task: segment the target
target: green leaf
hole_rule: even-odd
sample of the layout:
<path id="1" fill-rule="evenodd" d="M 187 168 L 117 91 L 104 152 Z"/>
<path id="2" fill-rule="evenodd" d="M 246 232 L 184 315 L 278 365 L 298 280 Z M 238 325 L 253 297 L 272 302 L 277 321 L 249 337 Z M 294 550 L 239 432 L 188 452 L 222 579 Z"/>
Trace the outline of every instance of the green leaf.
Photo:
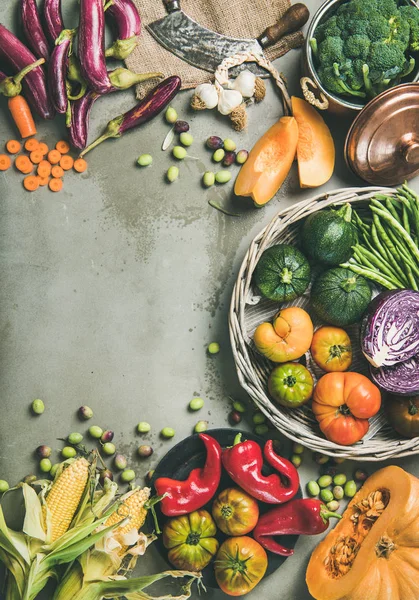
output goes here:
<path id="1" fill-rule="evenodd" d="M 0 546 L 14 558 L 19 562 L 22 563 L 22 569 L 24 569 L 24 563 L 30 564 L 29 552 L 26 543 L 24 540 L 24 535 L 13 531 L 8 528 L 4 518 L 2 507 L 0 505 Z"/>
<path id="2" fill-rule="evenodd" d="M 46 539 L 46 534 L 43 527 L 43 522 L 42 505 L 34 489 L 26 483 L 22 483 L 22 488 L 25 505 L 25 517 L 23 525 L 23 532 L 33 538 L 43 541 Z"/>
<path id="3" fill-rule="evenodd" d="M 169 577 L 175 578 L 192 577 L 194 580 L 198 578 L 197 574 L 186 571 L 166 571 L 158 574 L 123 580 L 117 580 L 100 583 L 102 595 L 106 598 L 113 598 L 116 596 L 124 596 L 129 597 L 133 600 L 139 600 L 148 597 L 143 595 L 135 596 L 135 593 L 141 592 L 143 589 L 148 587 L 157 581 Z M 185 597 L 190 598 L 190 582 L 189 587 L 189 594 Z M 172 596 L 166 596 L 166 598 L 172 598 Z"/>

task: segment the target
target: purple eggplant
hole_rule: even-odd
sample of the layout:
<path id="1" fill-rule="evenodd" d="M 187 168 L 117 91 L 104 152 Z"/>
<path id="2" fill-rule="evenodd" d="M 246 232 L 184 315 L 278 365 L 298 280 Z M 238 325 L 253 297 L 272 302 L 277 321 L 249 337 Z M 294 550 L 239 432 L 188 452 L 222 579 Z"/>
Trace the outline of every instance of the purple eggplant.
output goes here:
<path id="1" fill-rule="evenodd" d="M 105 54 L 104 19 L 104 11 L 103 0 L 80 0 L 80 14 L 78 38 L 78 51 L 82 75 L 93 91 L 102 95 L 110 92 L 112 88 L 107 72 Z"/>
<path id="2" fill-rule="evenodd" d="M 41 117 L 45 119 L 50 119 L 54 117 L 54 111 L 47 93 L 47 89 L 45 75 L 42 67 L 38 66 L 25 76 L 23 83 L 24 94 L 27 100 L 35 112 Z M 37 59 L 28 48 L 11 32 L 0 23 L 0 60 L 13 70 L 16 74 L 26 67 L 34 63 Z"/>
<path id="3" fill-rule="evenodd" d="M 89 91 L 77 101 L 71 103 L 71 122 L 69 128 L 69 135 L 70 143 L 77 149 L 82 150 L 86 147 L 87 143 L 89 119 L 91 110 L 94 104 L 100 95 L 93 91 Z"/>
<path id="4" fill-rule="evenodd" d="M 45 26 L 46 32 L 49 39 L 52 44 L 56 44 L 54 43 L 64 29 L 65 28 L 61 11 L 61 0 L 44 0 L 44 10 L 43 8 Z"/>
<path id="5" fill-rule="evenodd" d="M 27 43 L 37 58 L 43 58 L 48 62 L 50 54 L 48 42 L 42 28 L 40 17 L 37 7 L 36 0 L 20 0 L 21 19 L 23 28 Z"/>
<path id="6" fill-rule="evenodd" d="M 181 79 L 177 76 L 171 76 L 160 83 L 143 99 L 139 103 L 126 113 L 117 117 L 109 122 L 103 135 L 101 136 L 83 151 L 80 155 L 81 157 L 107 139 L 112 138 L 119 138 L 127 131 L 140 125 L 152 119 L 166 107 L 176 95 L 180 89 L 181 85 Z"/>
<path id="7" fill-rule="evenodd" d="M 57 112 L 62 114 L 66 113 L 68 107 L 67 86 L 67 77 L 69 62 L 69 54 L 71 50 L 72 42 L 76 30 L 63 30 L 57 38 L 55 47 L 51 56 L 48 68 L 48 77 L 49 91 L 52 102 Z"/>
<path id="8" fill-rule="evenodd" d="M 45 61 L 42 57 L 41 59 L 23 69 L 13 77 L 9 77 L 4 73 L 0 70 L 0 95 L 3 95 L 9 98 L 11 98 L 21 94 L 22 90 L 22 79 L 30 72 L 37 67 L 45 63 Z"/>
<path id="9" fill-rule="evenodd" d="M 141 31 L 141 19 L 138 11 L 132 0 L 112 0 L 112 2 L 106 11 L 106 16 L 110 18 L 114 24 L 117 31 L 117 39 L 111 47 L 106 50 L 105 55 L 120 60 L 124 60 L 128 57 L 138 44 L 139 38 Z"/>

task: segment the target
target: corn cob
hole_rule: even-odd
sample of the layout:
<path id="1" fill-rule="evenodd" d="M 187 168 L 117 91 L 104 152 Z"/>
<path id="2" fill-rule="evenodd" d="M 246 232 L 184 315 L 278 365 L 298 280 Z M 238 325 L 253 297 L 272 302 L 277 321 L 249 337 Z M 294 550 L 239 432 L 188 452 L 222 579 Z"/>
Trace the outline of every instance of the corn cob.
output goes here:
<path id="1" fill-rule="evenodd" d="M 65 533 L 67 532 L 75 514 L 88 481 L 90 464 L 85 458 L 79 458 L 67 467 L 66 467 L 58 478 L 53 484 L 47 496 L 45 501 L 50 513 L 51 530 L 50 539 L 51 543 L 55 541 Z M 44 505 L 44 521 L 46 517 L 46 508 Z"/>
<path id="2" fill-rule="evenodd" d="M 113 525 L 127 517 L 131 517 L 128 522 L 114 530 L 114 534 L 122 535 L 126 534 L 134 529 L 139 530 L 145 522 L 147 510 L 144 506 L 150 495 L 150 488 L 144 488 L 137 490 L 128 497 L 113 514 L 109 517 L 105 523 L 106 527 Z"/>

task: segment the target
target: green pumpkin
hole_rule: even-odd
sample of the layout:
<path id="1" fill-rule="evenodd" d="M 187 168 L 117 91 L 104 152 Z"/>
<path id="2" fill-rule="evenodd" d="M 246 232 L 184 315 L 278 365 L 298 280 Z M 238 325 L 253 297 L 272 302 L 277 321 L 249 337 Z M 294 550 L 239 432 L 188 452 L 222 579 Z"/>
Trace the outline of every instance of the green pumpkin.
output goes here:
<path id="1" fill-rule="evenodd" d="M 216 526 L 210 514 L 205 510 L 199 510 L 186 515 L 173 518 L 166 522 L 163 528 L 163 544 L 168 551 L 168 558 L 171 564 L 178 569 L 192 571 L 200 571 L 208 565 L 213 557 L 218 551 L 219 544 L 218 540 L 214 537 L 217 531 Z"/>
<path id="2" fill-rule="evenodd" d="M 285 302 L 293 300 L 305 292 L 310 282 L 311 272 L 309 264 L 306 258 L 298 249 L 293 246 L 283 244 L 279 244 L 271 247 L 264 251 L 254 271 L 254 281 L 263 296 L 271 300 L 281 302 Z"/>
<path id="3" fill-rule="evenodd" d="M 348 269 L 342 268 L 335 268 L 326 271 L 319 276 L 314 282 L 311 293 L 311 305 L 318 317 L 327 323 L 337 326 L 346 326 L 360 321 L 371 300 L 371 289 L 367 280 L 363 277 L 354 273 Z"/>
<path id="4" fill-rule="evenodd" d="M 346 204 L 340 210 L 335 210 L 329 209 L 315 212 L 308 216 L 303 225 L 301 232 L 302 247 L 307 256 L 314 261 L 322 263 L 326 265 L 333 266 L 346 262 L 352 256 L 352 247 L 356 242 L 356 238 L 355 231 L 351 223 L 352 210 L 350 204 Z"/>

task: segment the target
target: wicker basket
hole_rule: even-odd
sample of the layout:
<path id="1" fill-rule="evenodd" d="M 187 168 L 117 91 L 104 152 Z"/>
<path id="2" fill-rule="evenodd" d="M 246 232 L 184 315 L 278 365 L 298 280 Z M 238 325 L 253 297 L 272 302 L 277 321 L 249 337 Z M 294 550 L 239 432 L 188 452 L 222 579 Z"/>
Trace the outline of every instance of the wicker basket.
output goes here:
<path id="1" fill-rule="evenodd" d="M 388 188 L 370 187 L 341 189 L 318 195 L 312 199 L 303 201 L 280 212 L 271 222 L 252 242 L 243 262 L 234 288 L 229 315 L 230 337 L 237 370 L 240 383 L 261 411 L 265 414 L 281 433 L 311 449 L 329 455 L 365 461 L 377 461 L 408 456 L 419 452 L 419 438 L 409 439 L 401 438 L 386 422 L 384 415 L 380 413 L 370 421 L 370 430 L 362 441 L 352 446 L 342 446 L 326 440 L 320 430 L 310 408 L 306 406 L 292 410 L 280 407 L 270 400 L 267 390 L 267 380 L 274 364 L 256 352 L 252 340 L 253 332 L 258 324 L 271 318 L 278 310 L 278 304 L 261 298 L 252 286 L 252 274 L 265 248 L 280 243 L 294 244 L 303 218 L 314 212 L 330 206 L 346 203 L 363 203 L 378 193 L 392 194 L 396 191 Z M 360 350 L 354 353 L 354 359 L 351 369 L 367 373 L 367 363 Z M 359 348 L 359 325 L 348 329 L 354 348 Z M 308 366 L 315 378 L 320 374 L 308 354 L 306 358 Z M 308 308 L 308 295 L 290 303 Z M 312 316 L 315 327 L 322 324 Z"/>

